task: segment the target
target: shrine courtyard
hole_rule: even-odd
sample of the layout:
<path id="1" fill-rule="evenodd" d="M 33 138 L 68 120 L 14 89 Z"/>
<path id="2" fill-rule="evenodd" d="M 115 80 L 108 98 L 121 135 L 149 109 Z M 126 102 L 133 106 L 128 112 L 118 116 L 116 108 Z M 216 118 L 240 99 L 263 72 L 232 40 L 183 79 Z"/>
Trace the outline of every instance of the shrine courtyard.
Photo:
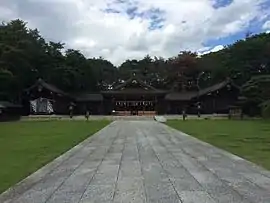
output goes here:
<path id="1" fill-rule="evenodd" d="M 151 120 L 137 121 L 127 121 L 121 120 L 112 122 L 100 120 L 98 121 L 34 121 L 7 123 L 0 123 L 0 193 L 4 191 L 21 180 L 23 180 L 0 196 L 0 203 L 49 203 L 79 202 L 83 203 L 96 202 L 129 202 L 196 203 L 200 202 L 207 203 L 265 203 L 270 202 L 270 172 L 263 168 L 270 168 L 270 145 L 270 126 L 268 121 L 190 120 L 185 121 L 173 120 L 168 121 L 166 125 Z"/>

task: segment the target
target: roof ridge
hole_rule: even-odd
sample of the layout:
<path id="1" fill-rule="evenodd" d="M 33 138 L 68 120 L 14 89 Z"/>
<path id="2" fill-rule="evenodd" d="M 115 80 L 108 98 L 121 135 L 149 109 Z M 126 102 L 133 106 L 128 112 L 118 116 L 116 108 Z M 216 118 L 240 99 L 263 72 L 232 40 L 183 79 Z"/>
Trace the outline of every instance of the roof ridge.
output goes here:
<path id="1" fill-rule="evenodd" d="M 130 78 L 123 83 L 115 87 L 114 90 L 118 90 L 123 87 L 127 86 L 128 84 L 133 82 L 133 80 L 135 80 L 141 84 L 141 85 L 146 87 L 152 90 L 157 90 L 157 89 L 150 85 L 146 83 L 136 75 L 132 75 Z"/>
<path id="2" fill-rule="evenodd" d="M 42 87 L 54 92 L 59 93 L 57 94 L 69 95 L 69 94 L 65 92 L 56 86 L 52 84 L 48 83 L 41 78 L 38 78 L 34 85 L 31 86 L 24 91 L 29 91 L 34 88 L 38 86 L 38 85 L 42 85 Z"/>

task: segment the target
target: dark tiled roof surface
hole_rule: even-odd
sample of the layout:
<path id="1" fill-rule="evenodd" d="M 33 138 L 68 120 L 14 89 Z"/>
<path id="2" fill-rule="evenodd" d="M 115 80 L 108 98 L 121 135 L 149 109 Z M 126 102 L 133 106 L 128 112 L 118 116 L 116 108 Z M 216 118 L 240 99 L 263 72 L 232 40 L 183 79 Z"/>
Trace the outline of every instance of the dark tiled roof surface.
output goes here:
<path id="1" fill-rule="evenodd" d="M 222 82 L 209 87 L 203 89 L 198 92 L 172 92 L 166 95 L 165 99 L 167 100 L 176 101 L 187 101 L 195 98 L 199 96 L 203 96 L 208 94 L 219 90 L 227 86 L 228 85 L 230 85 L 234 87 L 239 88 L 235 85 L 234 85 L 232 81 L 228 79 Z"/>
<path id="2" fill-rule="evenodd" d="M 77 94 L 73 94 L 72 96 L 76 101 L 80 102 L 95 101 L 101 101 L 103 100 L 103 96 L 102 94 L 90 93 L 79 93 Z"/>
<path id="3" fill-rule="evenodd" d="M 21 105 L 10 103 L 12 102 L 4 101 L 0 101 L 0 108 L 18 108 L 23 107 Z"/>
<path id="4" fill-rule="evenodd" d="M 194 98 L 198 95 L 197 92 L 170 92 L 172 93 L 167 94 L 165 98 L 166 100 L 173 101 L 188 101 Z"/>
<path id="5" fill-rule="evenodd" d="M 99 92 L 101 93 L 80 93 L 70 94 L 66 93 L 55 86 L 51 84 L 47 83 L 40 78 L 34 85 L 27 89 L 28 91 L 37 87 L 40 85 L 45 88 L 55 93 L 63 95 L 68 96 L 80 102 L 87 101 L 103 101 L 103 94 L 106 95 L 106 94 L 110 95 L 117 94 L 135 94 L 139 95 L 148 94 L 166 94 L 165 99 L 171 101 L 187 101 L 195 98 L 199 96 L 203 96 L 221 89 L 225 87 L 229 84 L 237 88 L 230 79 L 226 80 L 222 82 L 206 88 L 201 90 L 198 92 L 172 92 L 168 93 L 168 91 L 164 90 L 159 90 L 145 83 L 141 80 L 135 76 L 133 76 L 123 84 L 119 85 L 112 90 L 104 91 Z M 135 80 L 141 87 L 130 87 L 127 85 L 131 84 Z"/>
<path id="6" fill-rule="evenodd" d="M 142 95 L 147 94 L 145 95 L 150 94 L 165 94 L 169 91 L 159 90 L 146 90 L 142 88 L 126 88 L 128 89 L 118 90 L 114 90 L 102 91 L 101 93 L 105 95 L 110 94 L 108 95 L 119 94 L 140 94 Z"/>
<path id="7" fill-rule="evenodd" d="M 124 82 L 124 83 L 117 86 L 112 90 L 122 90 L 120 89 L 127 87 L 128 89 L 128 85 L 132 84 L 133 82 L 134 81 L 135 81 L 144 88 L 148 90 L 156 90 L 155 88 L 150 85 L 147 84 L 140 79 L 136 76 L 132 76 L 131 78 Z"/>
<path id="8" fill-rule="evenodd" d="M 63 95 L 67 95 L 65 96 L 69 95 L 63 91 L 55 86 L 46 82 L 42 79 L 38 79 L 36 83 L 34 85 L 27 89 L 27 91 L 31 90 L 39 86 L 39 85 L 46 89 L 51 91 L 55 93 L 56 93 Z"/>
<path id="9" fill-rule="evenodd" d="M 231 81 L 230 80 L 226 80 L 222 82 L 209 87 L 203 89 L 199 91 L 199 96 L 208 95 L 206 94 L 211 93 L 221 89 L 225 87 L 230 84 L 231 84 Z"/>

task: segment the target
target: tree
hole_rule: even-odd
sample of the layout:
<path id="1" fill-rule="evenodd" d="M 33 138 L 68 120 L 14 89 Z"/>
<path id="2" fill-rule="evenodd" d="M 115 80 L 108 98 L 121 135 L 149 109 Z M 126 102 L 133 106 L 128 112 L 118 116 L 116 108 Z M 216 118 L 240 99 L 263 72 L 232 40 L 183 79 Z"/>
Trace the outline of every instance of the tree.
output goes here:
<path id="1" fill-rule="evenodd" d="M 0 100 L 8 100 L 12 98 L 10 93 L 9 95 L 8 92 L 12 92 L 12 87 L 15 79 L 12 73 L 11 72 L 7 70 L 2 68 L 1 70 L 0 68 Z"/>
<path id="2" fill-rule="evenodd" d="M 195 85 L 196 87 L 195 77 L 198 73 L 198 62 L 197 55 L 196 53 L 184 51 L 185 52 L 180 52 L 180 54 L 176 57 L 171 58 L 167 61 L 170 63 L 169 73 L 167 77 L 167 80 L 172 82 L 171 85 L 174 85 L 174 89 L 182 91 L 189 90 L 193 89 Z"/>
<path id="3" fill-rule="evenodd" d="M 121 64 L 118 68 L 119 72 L 119 78 L 122 80 L 126 80 L 131 76 L 133 72 L 142 72 L 141 68 L 140 70 L 140 65 L 138 60 L 127 60 Z"/>
<path id="4" fill-rule="evenodd" d="M 1 67 L 11 72 L 16 79 L 17 80 L 13 80 L 14 89 L 13 91 L 14 95 L 18 94 L 22 91 L 25 86 L 32 84 L 35 79 L 36 73 L 38 72 L 38 68 L 42 69 L 42 66 L 38 67 L 40 63 L 40 59 L 45 55 L 45 42 L 39 35 L 38 30 L 30 30 L 26 28 L 26 23 L 20 20 L 15 20 L 3 25 L 0 28 L 0 61 Z"/>
<path id="5" fill-rule="evenodd" d="M 270 118 L 270 100 L 268 100 L 264 102 L 260 105 L 261 109 L 261 113 L 263 118 L 268 119 Z"/>
<path id="6" fill-rule="evenodd" d="M 260 107 L 265 107 L 264 103 L 270 100 L 270 75 L 262 75 L 260 76 L 255 76 L 251 78 L 248 82 L 243 85 L 242 89 L 242 93 L 247 99 L 245 106 L 247 108 L 253 112 L 257 112 Z"/>
<path id="7" fill-rule="evenodd" d="M 117 81 L 119 77 L 119 73 L 117 68 L 109 61 L 101 58 L 95 59 L 97 58 L 92 58 L 94 59 L 88 59 L 89 68 L 88 71 L 88 75 L 92 74 L 91 75 L 95 78 L 92 78 L 92 80 L 95 80 L 96 85 L 99 90 L 107 90 L 113 83 Z"/>
<path id="8" fill-rule="evenodd" d="M 258 76 L 255 76 L 251 78 L 248 82 L 243 85 L 242 89 L 243 95 L 244 95 L 248 98 L 254 100 L 259 102 L 257 103 L 261 103 L 265 101 L 270 99 L 270 75 L 262 75 Z"/>

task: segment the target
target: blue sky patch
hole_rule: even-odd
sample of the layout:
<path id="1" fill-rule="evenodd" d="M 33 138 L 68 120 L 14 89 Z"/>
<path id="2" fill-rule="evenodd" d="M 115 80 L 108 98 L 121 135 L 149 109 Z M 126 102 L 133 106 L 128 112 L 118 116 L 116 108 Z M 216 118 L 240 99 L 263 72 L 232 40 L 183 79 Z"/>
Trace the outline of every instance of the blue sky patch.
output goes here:
<path id="1" fill-rule="evenodd" d="M 213 39 L 209 40 L 203 44 L 206 47 L 214 47 L 220 45 L 227 45 L 232 44 L 238 40 L 240 40 L 244 38 L 245 38 L 246 33 L 242 32 L 235 34 L 229 36 L 216 39 Z"/>
<path id="2" fill-rule="evenodd" d="M 152 8 L 154 9 L 151 9 L 143 13 L 142 13 L 144 18 L 150 19 L 151 22 L 150 23 L 149 29 L 151 30 L 160 29 L 163 27 L 163 23 L 165 22 L 165 18 L 164 16 L 165 12 L 159 9 Z"/>
<path id="3" fill-rule="evenodd" d="M 204 43 L 204 46 L 214 47 L 218 45 L 227 45 L 235 43 L 238 40 L 245 39 L 247 35 L 248 34 L 255 35 L 253 34 L 258 34 L 262 32 L 262 26 L 265 22 L 266 21 L 260 22 L 259 23 L 257 19 L 253 19 L 255 20 L 251 21 L 249 27 L 242 31 L 232 35 L 230 35 L 226 37 L 215 39 L 208 40 L 208 41 Z"/>
<path id="4" fill-rule="evenodd" d="M 138 7 L 134 6 L 129 8 L 126 10 L 127 15 L 132 19 L 136 17 L 137 16 L 139 16 L 138 11 Z"/>
<path id="5" fill-rule="evenodd" d="M 132 7 L 131 7 L 126 10 L 126 14 L 132 19 L 136 18 L 137 17 L 147 19 L 151 20 L 150 21 L 149 30 L 161 29 L 165 20 L 164 16 L 165 12 L 157 8 L 153 8 L 145 11 L 139 11 L 138 7 L 134 6 Z"/>
<path id="6" fill-rule="evenodd" d="M 109 8 L 106 9 L 104 9 L 103 12 L 110 13 L 119 13 L 121 12 L 115 9 Z"/>
<path id="7" fill-rule="evenodd" d="M 131 18 L 129 19 L 140 18 L 149 19 L 150 21 L 150 23 L 149 30 L 153 30 L 162 28 L 165 20 L 164 16 L 165 12 L 157 8 L 153 8 L 145 11 L 139 11 L 138 7 L 134 6 L 132 6 L 126 10 L 126 14 Z"/>
<path id="8" fill-rule="evenodd" d="M 230 5 L 233 1 L 234 0 L 215 0 L 215 2 L 213 6 L 213 7 L 217 9 L 221 7 L 225 7 Z"/>
<path id="9" fill-rule="evenodd" d="M 270 0 L 265 0 L 265 1 L 261 3 L 261 10 L 266 10 L 264 11 L 269 10 L 270 4 Z"/>
<path id="10" fill-rule="evenodd" d="M 138 18 L 142 18 L 147 19 L 150 21 L 150 24 L 148 28 L 150 30 L 162 29 L 165 19 L 164 14 L 166 13 L 165 12 L 158 8 L 152 8 L 148 10 L 142 11 L 141 12 L 137 6 L 136 1 L 135 1 L 115 0 L 113 4 L 109 4 L 107 5 L 107 9 L 103 10 L 103 12 L 110 13 L 121 13 L 120 11 L 114 8 L 114 5 L 119 4 L 126 4 L 128 5 L 126 10 L 125 13 L 126 14 L 128 15 L 130 19 Z"/>

